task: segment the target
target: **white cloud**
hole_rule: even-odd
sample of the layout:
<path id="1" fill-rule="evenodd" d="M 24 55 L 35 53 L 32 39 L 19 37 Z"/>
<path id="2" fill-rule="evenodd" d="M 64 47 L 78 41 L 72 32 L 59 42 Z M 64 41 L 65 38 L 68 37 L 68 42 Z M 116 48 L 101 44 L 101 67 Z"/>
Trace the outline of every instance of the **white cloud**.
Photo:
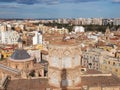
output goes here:
<path id="1" fill-rule="evenodd" d="M 120 2 L 120 0 L 111 0 L 114 2 Z"/>
<path id="2" fill-rule="evenodd" d="M 19 8 L 19 6 L 18 5 L 14 5 L 2 4 L 4 5 L 0 5 L 0 8 Z"/>

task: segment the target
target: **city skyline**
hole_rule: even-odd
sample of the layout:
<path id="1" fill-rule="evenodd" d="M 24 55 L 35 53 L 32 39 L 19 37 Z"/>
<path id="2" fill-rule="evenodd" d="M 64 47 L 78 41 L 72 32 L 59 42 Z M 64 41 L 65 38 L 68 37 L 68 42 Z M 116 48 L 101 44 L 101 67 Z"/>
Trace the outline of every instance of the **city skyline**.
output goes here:
<path id="1" fill-rule="evenodd" d="M 94 18 L 92 17 L 101 18 L 119 18 L 120 16 L 120 12 L 118 12 L 118 11 L 120 7 L 120 0 L 0 0 L 0 18 L 81 18 Z"/>

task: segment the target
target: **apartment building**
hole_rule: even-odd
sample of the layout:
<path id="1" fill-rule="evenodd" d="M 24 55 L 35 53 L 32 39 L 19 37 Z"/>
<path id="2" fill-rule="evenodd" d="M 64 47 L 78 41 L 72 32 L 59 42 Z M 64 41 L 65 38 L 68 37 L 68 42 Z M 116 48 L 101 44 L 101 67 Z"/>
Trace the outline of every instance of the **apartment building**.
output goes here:
<path id="1" fill-rule="evenodd" d="M 101 67 L 101 71 L 105 73 L 111 73 L 119 77 L 120 77 L 120 58 L 113 57 L 109 56 L 104 56 L 103 59 L 103 61 L 100 66 Z"/>
<path id="2" fill-rule="evenodd" d="M 102 58 L 102 54 L 100 53 L 104 50 L 100 49 L 96 49 L 98 48 L 94 49 L 90 49 L 87 51 L 83 52 L 82 56 L 81 65 L 89 69 L 101 70 L 100 69 L 100 61 Z"/>
<path id="3" fill-rule="evenodd" d="M 2 44 L 17 44 L 17 39 L 18 41 L 19 36 L 18 32 L 14 31 L 0 31 L 0 38 L 1 36 L 0 40 Z"/>
<path id="4" fill-rule="evenodd" d="M 34 31 L 36 32 L 32 32 L 35 34 L 33 38 L 33 45 L 40 44 L 42 44 L 42 33 L 37 31 Z"/>

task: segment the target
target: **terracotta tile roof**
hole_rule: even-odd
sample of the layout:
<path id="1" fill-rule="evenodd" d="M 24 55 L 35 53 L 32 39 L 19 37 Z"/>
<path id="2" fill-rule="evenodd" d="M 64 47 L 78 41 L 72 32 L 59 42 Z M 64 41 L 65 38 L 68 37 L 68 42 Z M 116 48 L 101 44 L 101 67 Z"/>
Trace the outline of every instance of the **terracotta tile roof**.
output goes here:
<path id="1" fill-rule="evenodd" d="M 48 84 L 48 80 L 46 79 L 19 79 L 17 80 L 12 80 L 8 83 L 7 90 L 47 90 L 45 89 L 50 87 Z"/>
<path id="2" fill-rule="evenodd" d="M 101 74 L 102 72 L 92 69 L 90 69 L 86 71 L 86 74 Z"/>
<path id="3" fill-rule="evenodd" d="M 45 55 L 48 55 L 48 51 L 42 50 L 41 49 L 41 53 Z"/>
<path id="4" fill-rule="evenodd" d="M 94 77 L 91 76 L 87 77 L 82 77 L 81 81 L 82 79 L 82 85 L 95 86 L 120 86 L 120 79 L 116 78 L 118 77 L 112 76 L 96 76 Z"/>

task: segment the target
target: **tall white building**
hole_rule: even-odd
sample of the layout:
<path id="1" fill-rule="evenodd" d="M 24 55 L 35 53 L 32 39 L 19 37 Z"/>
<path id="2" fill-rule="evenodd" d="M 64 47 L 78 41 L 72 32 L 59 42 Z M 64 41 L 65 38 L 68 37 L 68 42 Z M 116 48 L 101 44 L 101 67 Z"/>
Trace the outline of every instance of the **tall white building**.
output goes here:
<path id="1" fill-rule="evenodd" d="M 17 44 L 17 39 L 18 41 L 19 36 L 18 32 L 14 31 L 5 31 L 1 30 L 0 33 L 0 42 L 3 44 Z"/>
<path id="2" fill-rule="evenodd" d="M 74 26 L 73 28 L 74 32 L 85 32 L 85 28 L 82 26 Z"/>
<path id="3" fill-rule="evenodd" d="M 117 18 L 113 20 L 113 24 L 116 25 L 120 25 L 120 18 Z"/>
<path id="4" fill-rule="evenodd" d="M 33 38 L 33 45 L 38 44 L 42 44 L 42 36 L 41 32 L 35 31 L 34 34 L 35 32 L 35 36 Z"/>
<path id="5" fill-rule="evenodd" d="M 7 30 L 7 26 L 2 24 L 0 24 L 0 32 L 1 30 L 6 31 Z"/>
<path id="6" fill-rule="evenodd" d="M 39 63 L 40 61 L 41 63 L 41 54 L 40 50 L 33 49 L 35 50 L 30 50 L 26 51 L 28 52 L 30 56 L 35 58 L 35 62 Z"/>

